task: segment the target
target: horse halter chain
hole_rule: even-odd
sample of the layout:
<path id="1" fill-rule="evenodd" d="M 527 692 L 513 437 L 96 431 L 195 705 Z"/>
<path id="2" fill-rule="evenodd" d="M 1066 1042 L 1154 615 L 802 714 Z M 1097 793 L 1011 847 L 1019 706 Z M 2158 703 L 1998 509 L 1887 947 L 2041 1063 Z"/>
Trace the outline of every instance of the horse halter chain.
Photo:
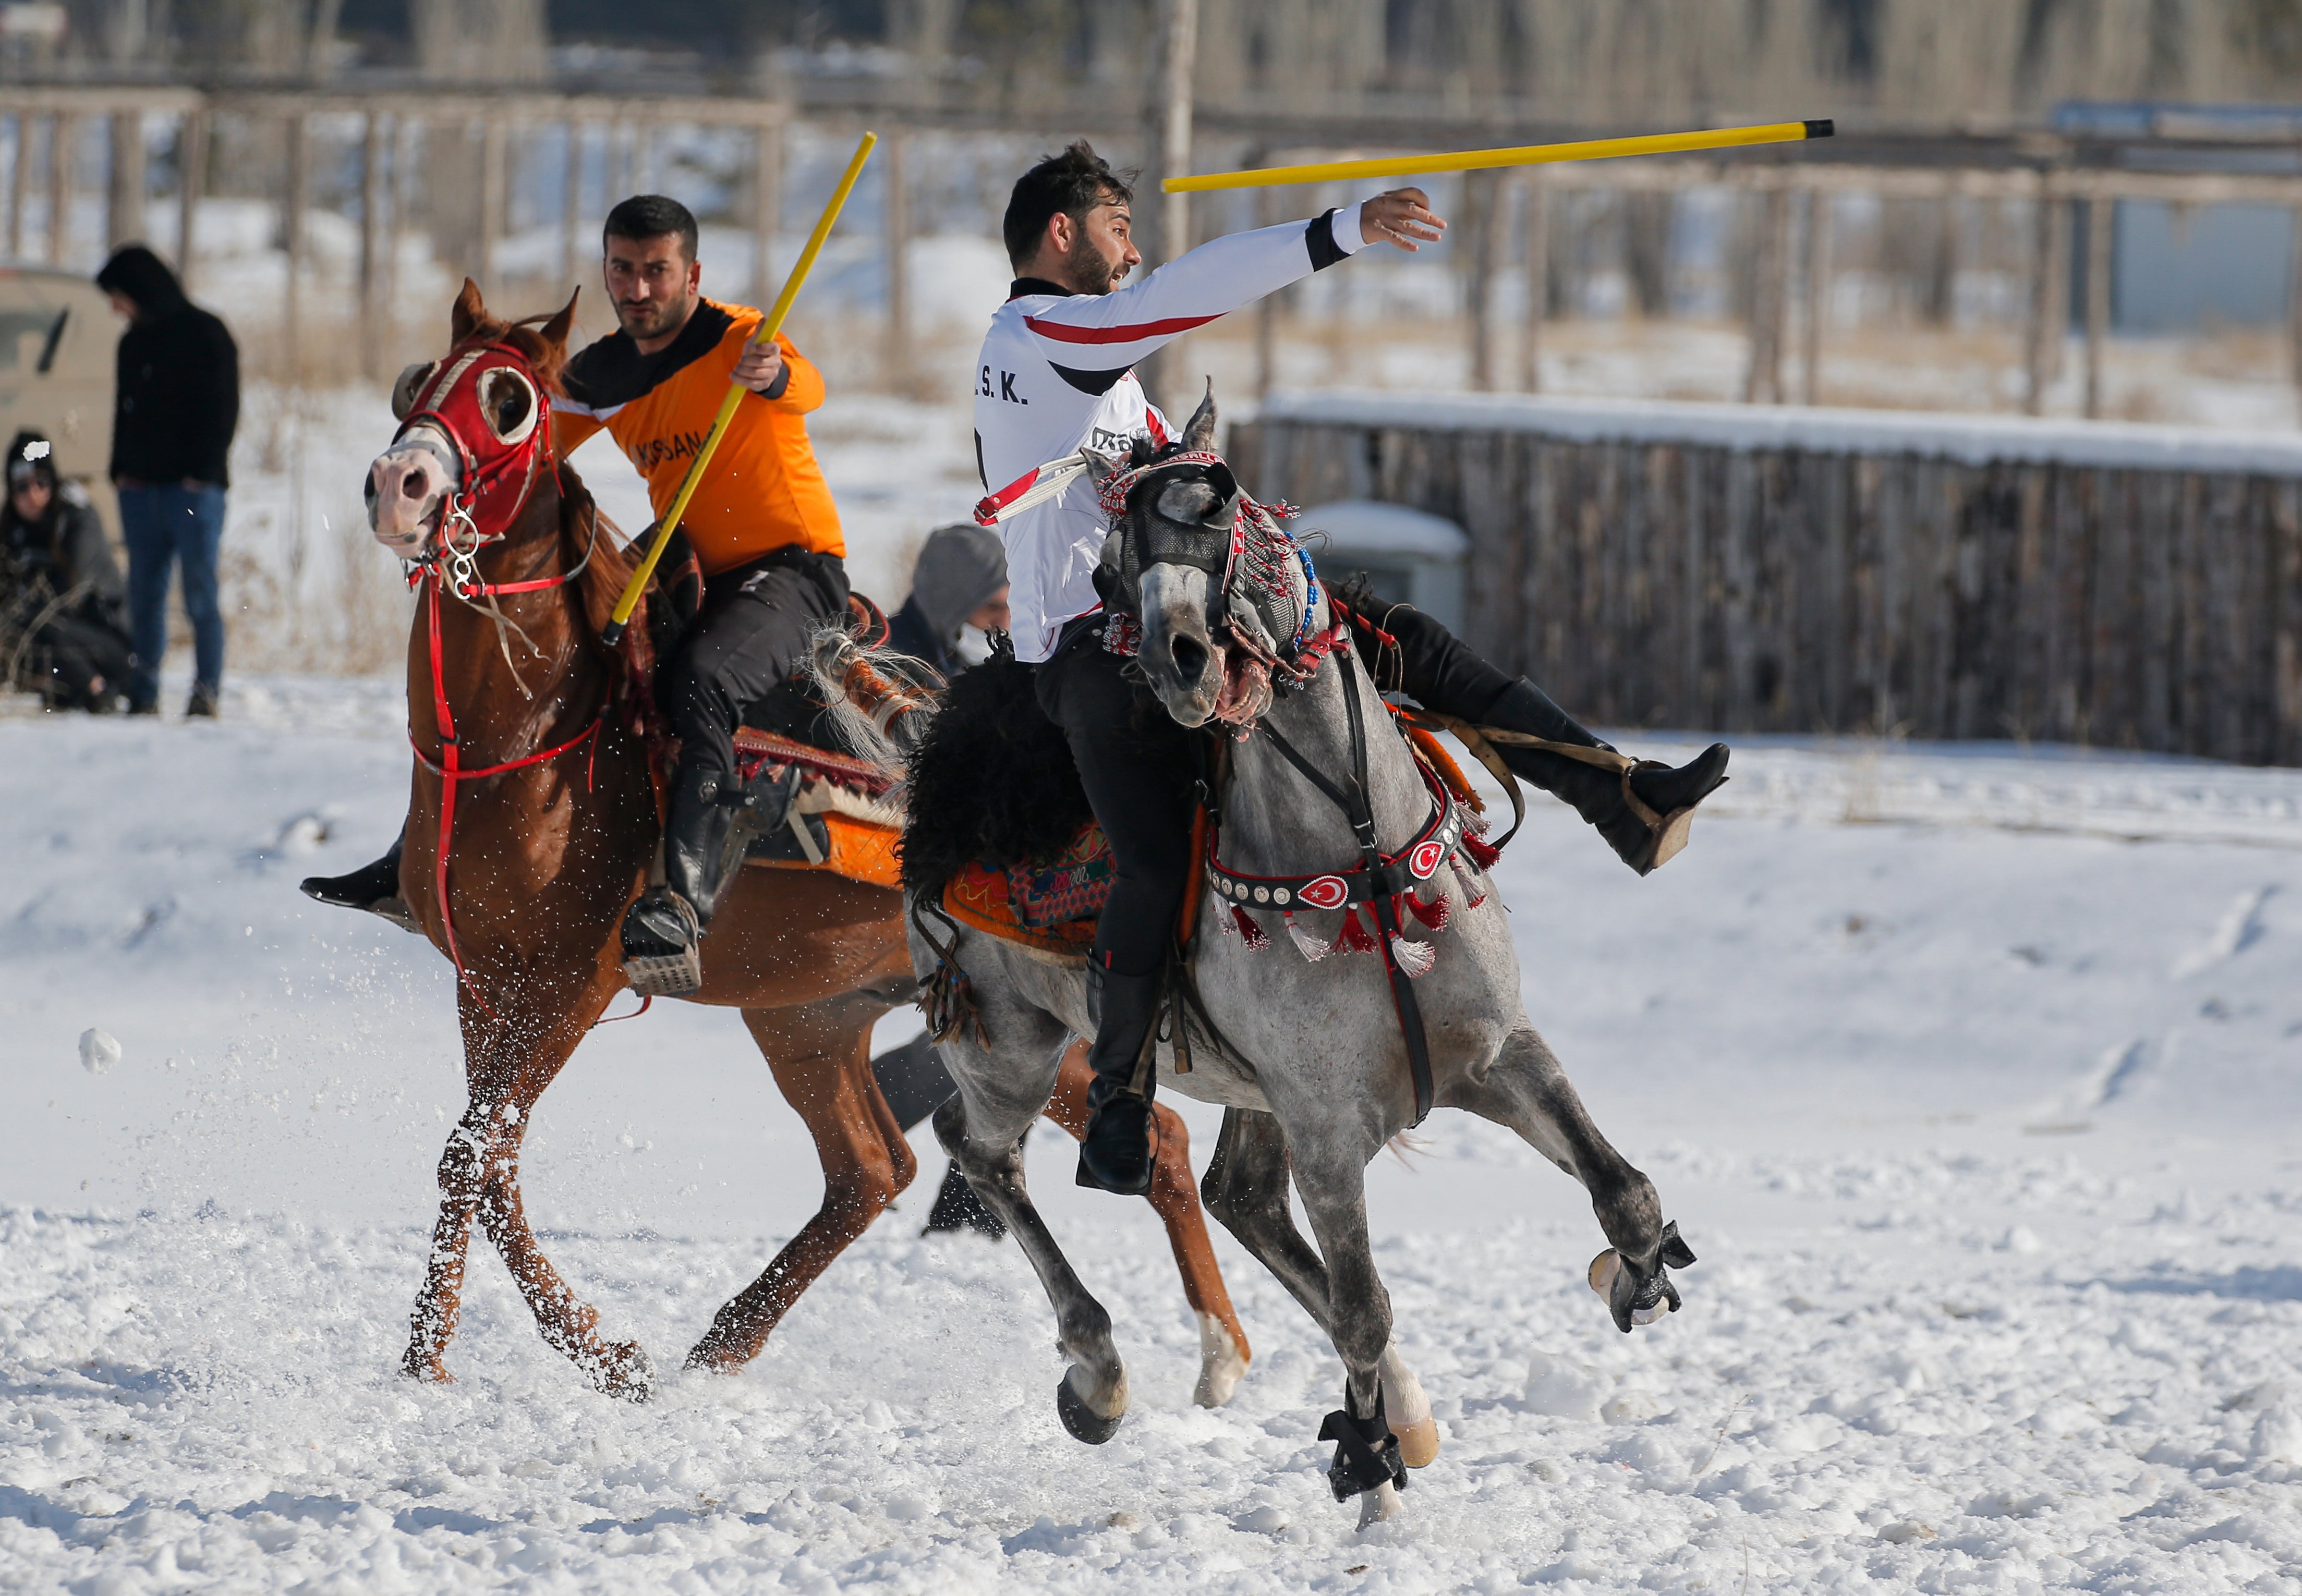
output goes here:
<path id="1" fill-rule="evenodd" d="M 393 441 L 393 449 L 411 442 L 440 454 L 435 434 L 457 450 L 458 485 L 442 502 L 432 548 L 403 563 L 410 588 L 423 586 L 439 756 L 428 756 L 409 731 L 409 743 L 417 760 L 442 782 L 434 883 L 445 942 L 460 982 L 489 1020 L 501 1023 L 462 959 L 449 906 L 449 871 L 454 819 L 459 785 L 542 764 L 589 742 L 592 746 L 586 765 L 587 791 L 596 770 L 597 739 L 613 701 L 606 698 L 581 733 L 517 760 L 466 769 L 444 683 L 441 607 L 443 591 L 494 619 L 508 665 L 510 656 L 503 628 L 518 629 L 493 602 L 498 596 L 545 591 L 574 582 L 589 565 L 599 536 L 595 507 L 584 559 L 558 575 L 508 583 L 483 582 L 475 565 L 481 550 L 508 537 L 503 530 L 525 510 L 544 466 L 557 475 L 542 388 L 526 357 L 509 345 L 490 342 L 451 352 L 425 380 Z M 506 381 L 525 384 L 530 399 L 526 419 L 508 436 L 500 435 L 487 412 L 487 389 Z M 486 451 L 477 452 L 466 434 L 476 429 L 488 441 Z M 467 540 L 457 542 L 457 527 L 467 530 Z"/>

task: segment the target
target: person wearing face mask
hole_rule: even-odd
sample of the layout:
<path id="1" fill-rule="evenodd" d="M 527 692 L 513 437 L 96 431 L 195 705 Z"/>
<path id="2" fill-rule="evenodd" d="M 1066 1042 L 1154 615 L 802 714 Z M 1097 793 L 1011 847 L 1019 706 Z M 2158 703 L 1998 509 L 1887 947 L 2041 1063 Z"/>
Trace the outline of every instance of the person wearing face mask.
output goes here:
<path id="1" fill-rule="evenodd" d="M 996 533 L 966 522 L 937 528 L 927 539 L 914 567 L 912 591 L 904 604 L 889 617 L 891 648 L 922 660 L 947 678 L 987 657 L 989 634 L 1005 632 L 1010 619 L 1004 550 Z"/>
<path id="2" fill-rule="evenodd" d="M 54 466 L 52 443 L 34 432 L 23 431 L 11 441 L 6 458 L 7 495 L 0 514 L 0 649 L 31 666 L 29 685 L 53 710 L 84 709 L 99 714 L 113 710 L 128 685 L 131 653 L 122 616 L 125 586 L 95 510 L 77 486 L 61 482 Z"/>

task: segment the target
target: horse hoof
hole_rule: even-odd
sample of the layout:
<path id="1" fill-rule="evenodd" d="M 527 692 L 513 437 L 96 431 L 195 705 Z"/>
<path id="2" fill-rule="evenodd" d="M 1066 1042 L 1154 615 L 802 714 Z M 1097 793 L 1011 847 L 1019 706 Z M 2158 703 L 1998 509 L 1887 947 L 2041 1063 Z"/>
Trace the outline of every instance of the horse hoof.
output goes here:
<path id="1" fill-rule="evenodd" d="M 1229 1400 L 1248 1367 L 1251 1354 L 1220 1319 L 1205 1313 L 1199 1315 L 1203 1363 L 1194 1393 L 1194 1403 L 1204 1407 L 1218 1407 Z"/>
<path id="2" fill-rule="evenodd" d="M 655 1390 L 655 1377 L 651 1360 L 638 1342 L 625 1342 L 610 1346 L 593 1373 L 595 1384 L 603 1394 L 635 1403 L 643 1403 L 651 1399 Z"/>
<path id="3" fill-rule="evenodd" d="M 1385 1482 L 1374 1490 L 1359 1494 L 1360 1517 L 1357 1528 L 1364 1530 L 1377 1522 L 1399 1516 L 1404 1510 L 1403 1500 L 1393 1483 Z"/>
<path id="4" fill-rule="evenodd" d="M 454 1383 L 454 1377 L 438 1358 L 412 1351 L 403 1358 L 400 1370 L 403 1376 L 421 1382 L 443 1385 Z"/>
<path id="5" fill-rule="evenodd" d="M 1434 1462 L 1441 1447 L 1441 1437 L 1426 1394 L 1393 1341 L 1387 1345 L 1379 1365 L 1382 1393 L 1390 1432 L 1398 1443 L 1402 1462 L 1408 1468 L 1421 1469 Z"/>
<path id="6" fill-rule="evenodd" d="M 1107 1441 L 1118 1431 L 1124 1415 L 1123 1411 L 1108 1418 L 1096 1415 L 1074 1390 L 1067 1375 L 1058 1385 L 1056 1399 L 1059 1416 L 1066 1431 L 1076 1440 L 1090 1445 L 1099 1445 Z"/>
<path id="7" fill-rule="evenodd" d="M 1436 1459 L 1441 1449 L 1441 1435 L 1435 1418 L 1427 1415 L 1420 1420 L 1404 1424 L 1390 1424 L 1391 1434 L 1399 1442 L 1401 1459 L 1407 1467 L 1418 1469 L 1427 1466 Z"/>

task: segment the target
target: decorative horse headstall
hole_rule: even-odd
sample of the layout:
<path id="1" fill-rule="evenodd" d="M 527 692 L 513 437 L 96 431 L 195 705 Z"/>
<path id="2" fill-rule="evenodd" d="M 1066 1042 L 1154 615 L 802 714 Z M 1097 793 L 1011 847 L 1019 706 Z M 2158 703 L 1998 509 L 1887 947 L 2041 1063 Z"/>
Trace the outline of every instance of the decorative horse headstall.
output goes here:
<path id="1" fill-rule="evenodd" d="M 409 368 L 394 385 L 393 409 L 400 423 L 391 447 L 418 447 L 432 451 L 453 475 L 457 483 L 441 509 L 435 544 L 410 562 L 412 583 L 416 570 L 446 558 L 465 567 L 479 548 L 501 539 L 524 508 L 543 468 L 553 462 L 545 396 L 531 361 L 513 345 L 487 341 L 452 350 L 445 359 Z"/>
<path id="2" fill-rule="evenodd" d="M 1114 567 L 1123 591 L 1136 592 L 1143 567 L 1162 562 L 1202 570 L 1210 577 L 1209 629 L 1228 632 L 1238 646 L 1271 667 L 1274 686 L 1285 688 L 1305 682 L 1340 639 L 1309 634 L 1321 589 L 1310 555 L 1281 523 L 1300 513 L 1283 502 L 1262 505 L 1245 495 L 1227 462 L 1213 451 L 1187 449 L 1149 456 L 1147 440 L 1138 440 L 1131 466 L 1107 477 L 1098 487 L 1098 501 L 1113 533 L 1107 560 Z M 1196 480 L 1216 496 L 1216 508 L 1203 516 L 1164 508 L 1171 488 L 1155 485 L 1155 479 L 1179 467 L 1198 467 L 1205 475 Z M 1139 650 L 1140 618 L 1114 609 L 1104 641 L 1112 652 L 1131 656 Z M 1148 487 L 1156 494 L 1139 520 L 1129 515 L 1130 500 Z M 1299 564 L 1305 584 L 1299 599 L 1290 579 L 1290 564 Z"/>

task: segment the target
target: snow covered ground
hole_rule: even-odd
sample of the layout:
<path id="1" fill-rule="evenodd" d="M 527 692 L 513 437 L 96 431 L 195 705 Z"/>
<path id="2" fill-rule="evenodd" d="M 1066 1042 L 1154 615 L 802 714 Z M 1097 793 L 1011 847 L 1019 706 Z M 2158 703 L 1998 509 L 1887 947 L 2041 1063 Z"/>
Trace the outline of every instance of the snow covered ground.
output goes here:
<path id="1" fill-rule="evenodd" d="M 1035 1189 L 1076 1263 L 1117 1317 L 1138 1396 L 1117 1439 L 1088 1449 L 1057 1427 L 1050 1315 L 1012 1245 L 919 1238 L 926 1183 L 836 1265 L 740 1378 L 676 1373 L 682 1351 L 818 1200 L 812 1153 L 732 1016 L 673 1004 L 592 1037 L 541 1106 L 526 1163 L 528 1197 L 560 1267 L 669 1374 L 645 1407 L 602 1399 L 539 1340 L 500 1265 L 479 1250 L 449 1389 L 416 1388 L 394 1375 L 433 1205 L 431 1169 L 462 1097 L 447 966 L 413 937 L 302 900 L 296 878 L 365 860 L 398 823 L 408 763 L 391 681 L 239 676 L 218 725 L 0 718 L 0 807 L 12 830 L 0 912 L 0 1590 L 1195 1590 L 2277 1591 L 2302 1590 L 2302 1162 L 2290 1131 L 2302 1095 L 2302 774 L 2060 751 L 1772 741 L 1748 745 L 1684 857 L 1641 883 L 1547 800 L 1503 867 L 1534 1013 L 1609 1132 L 1655 1180 L 1697 1252 L 1682 1315 L 1625 1339 L 1580 1279 L 1600 1239 L 1578 1189 L 1498 1130 L 1448 1113 L 1372 1172 L 1371 1215 L 1405 1350 L 1432 1394 L 1447 1441 L 1396 1522 L 1362 1534 L 1326 1496 L 1315 1431 L 1338 1387 L 1335 1358 L 1276 1286 L 1223 1237 L 1216 1243 L 1257 1357 L 1230 1407 L 1191 1407 L 1196 1334 L 1147 1209 L 1072 1188 L 1060 1137 L 1033 1138 Z M 118 1037 L 119 1062 L 91 1071 L 78 1040 L 93 1025 Z"/>

